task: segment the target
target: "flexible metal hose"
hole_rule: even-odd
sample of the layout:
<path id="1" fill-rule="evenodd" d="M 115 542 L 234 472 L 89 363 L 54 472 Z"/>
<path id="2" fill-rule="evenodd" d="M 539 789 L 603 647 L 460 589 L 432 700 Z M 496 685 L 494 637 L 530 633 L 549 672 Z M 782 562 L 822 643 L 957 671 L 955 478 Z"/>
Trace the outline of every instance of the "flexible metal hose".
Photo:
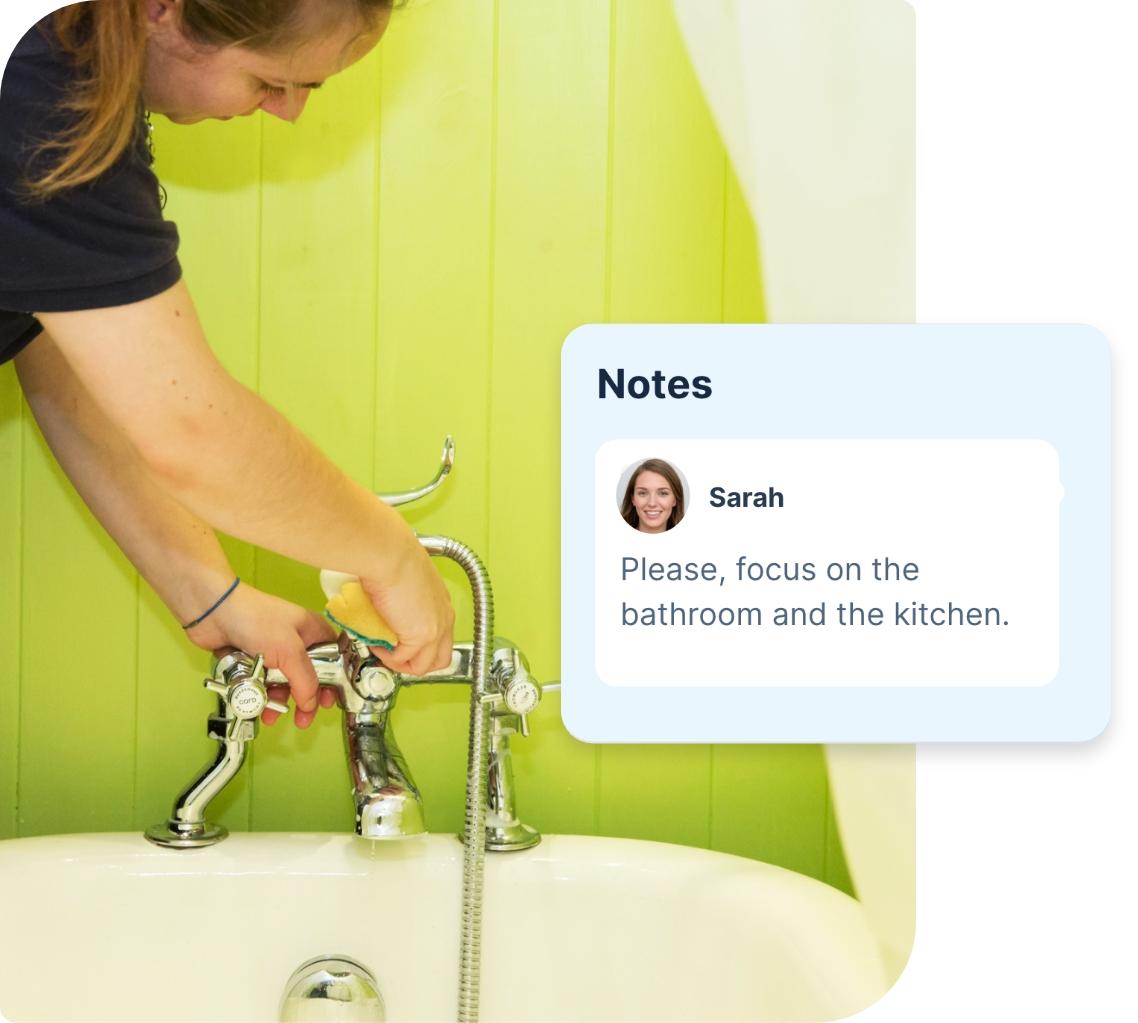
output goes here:
<path id="1" fill-rule="evenodd" d="M 464 829 L 463 886 L 459 984 L 458 1023 L 477 1023 L 479 1016 L 480 960 L 485 849 L 485 825 L 489 710 L 484 698 L 487 691 L 493 631 L 493 597 L 487 572 L 474 551 L 459 542 L 446 537 L 420 537 L 420 542 L 431 555 L 451 558 L 463 568 L 471 585 L 474 601 L 474 629 L 472 659 L 472 677 Z"/>

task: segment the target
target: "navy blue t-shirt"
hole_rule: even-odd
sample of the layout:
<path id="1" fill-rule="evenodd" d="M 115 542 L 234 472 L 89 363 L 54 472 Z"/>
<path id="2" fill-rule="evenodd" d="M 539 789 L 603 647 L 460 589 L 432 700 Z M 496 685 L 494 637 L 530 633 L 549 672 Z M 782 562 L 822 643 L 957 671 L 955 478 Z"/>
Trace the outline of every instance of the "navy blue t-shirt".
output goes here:
<path id="1" fill-rule="evenodd" d="M 43 169 L 50 155 L 36 154 L 37 146 L 68 124 L 59 107 L 76 72 L 68 56 L 50 34 L 46 20 L 30 30 L 16 46 L 0 83 L 0 363 L 11 358 L 41 331 L 32 313 L 71 311 L 121 305 L 152 297 L 173 285 L 182 275 L 177 258 L 178 237 L 175 223 L 163 219 L 159 184 L 151 168 L 148 129 L 140 103 L 138 129 L 134 140 L 115 165 L 97 179 L 44 200 L 28 199 L 23 184 L 32 170 Z"/>

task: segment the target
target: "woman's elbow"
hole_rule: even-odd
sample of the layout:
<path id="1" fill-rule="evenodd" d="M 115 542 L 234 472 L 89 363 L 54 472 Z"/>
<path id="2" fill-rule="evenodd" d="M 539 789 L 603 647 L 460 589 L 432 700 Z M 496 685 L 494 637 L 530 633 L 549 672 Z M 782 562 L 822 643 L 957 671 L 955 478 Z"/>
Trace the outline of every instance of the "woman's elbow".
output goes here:
<path id="1" fill-rule="evenodd" d="M 175 415 L 158 424 L 152 423 L 132 431 L 130 437 L 145 467 L 162 487 L 176 494 L 195 489 L 212 476 L 211 465 L 214 460 L 210 450 L 218 442 L 202 424 L 192 416 Z"/>

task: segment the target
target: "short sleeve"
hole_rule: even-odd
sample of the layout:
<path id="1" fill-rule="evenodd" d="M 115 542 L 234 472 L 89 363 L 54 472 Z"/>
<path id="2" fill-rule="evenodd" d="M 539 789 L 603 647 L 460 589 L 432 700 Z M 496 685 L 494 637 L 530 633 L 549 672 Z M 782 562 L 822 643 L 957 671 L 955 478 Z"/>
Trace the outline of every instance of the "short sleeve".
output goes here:
<path id="1" fill-rule="evenodd" d="M 37 158 L 38 146 L 66 124 L 59 110 L 73 73 L 68 58 L 40 27 L 34 27 L 17 45 L 0 85 L 0 310 L 28 312 L 59 312 L 126 304 L 148 298 L 169 288 L 182 275 L 177 257 L 178 239 L 176 225 L 163 218 L 159 184 L 151 167 L 147 129 L 140 104 L 137 135 L 117 163 L 97 179 L 44 200 L 29 199 L 24 183 Z"/>

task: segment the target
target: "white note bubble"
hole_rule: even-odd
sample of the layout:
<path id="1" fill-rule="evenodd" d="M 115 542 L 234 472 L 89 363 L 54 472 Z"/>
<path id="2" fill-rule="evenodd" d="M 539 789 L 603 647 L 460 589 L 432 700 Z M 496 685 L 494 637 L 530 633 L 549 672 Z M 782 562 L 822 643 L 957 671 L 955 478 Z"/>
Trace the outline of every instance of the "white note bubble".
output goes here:
<path id="1" fill-rule="evenodd" d="M 1044 686 L 1057 675 L 1059 659 L 1059 514 L 1063 491 L 1056 448 L 1041 440 L 707 439 L 699 440 L 612 440 L 600 446 L 595 459 L 595 621 L 597 673 L 611 686 Z M 663 533 L 640 531 L 663 519 L 658 498 L 631 527 L 621 516 L 615 484 L 649 458 L 674 467 L 683 498 L 683 518 Z M 639 477 L 660 483 L 660 472 Z"/>

